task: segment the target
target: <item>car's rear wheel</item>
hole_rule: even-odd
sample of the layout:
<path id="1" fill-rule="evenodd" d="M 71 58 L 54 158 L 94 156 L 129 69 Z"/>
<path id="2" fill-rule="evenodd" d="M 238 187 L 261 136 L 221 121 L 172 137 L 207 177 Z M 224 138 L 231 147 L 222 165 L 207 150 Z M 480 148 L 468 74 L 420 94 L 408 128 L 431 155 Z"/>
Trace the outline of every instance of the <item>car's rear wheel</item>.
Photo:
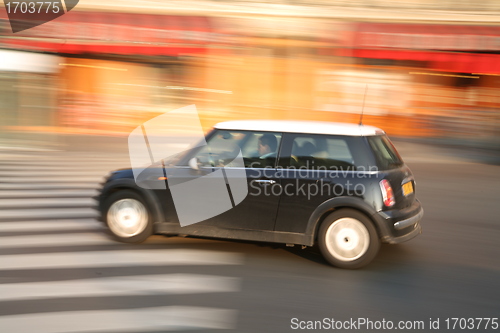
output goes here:
<path id="1" fill-rule="evenodd" d="M 118 240 L 123 242 L 132 243 L 144 242 L 153 232 L 153 225 L 151 216 L 146 204 L 139 194 L 133 191 L 127 190 L 121 190 L 110 195 L 105 202 L 104 218 L 111 234 Z"/>
<path id="2" fill-rule="evenodd" d="M 351 209 L 341 209 L 327 216 L 321 225 L 319 230 L 318 241 L 321 252 L 326 260 L 333 265 L 342 268 L 354 269 L 362 267 L 370 263 L 375 257 L 380 247 L 380 241 L 376 230 L 370 219 L 365 215 L 358 211 Z"/>

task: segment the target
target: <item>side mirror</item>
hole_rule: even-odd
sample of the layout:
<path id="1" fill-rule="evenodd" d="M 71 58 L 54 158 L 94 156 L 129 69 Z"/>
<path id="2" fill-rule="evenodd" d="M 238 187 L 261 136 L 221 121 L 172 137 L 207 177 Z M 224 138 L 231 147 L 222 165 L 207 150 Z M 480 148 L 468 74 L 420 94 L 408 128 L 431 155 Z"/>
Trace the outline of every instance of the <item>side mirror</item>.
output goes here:
<path id="1" fill-rule="evenodd" d="M 195 170 L 199 170 L 198 159 L 195 157 L 193 157 L 193 158 L 189 160 L 188 164 L 191 169 Z"/>

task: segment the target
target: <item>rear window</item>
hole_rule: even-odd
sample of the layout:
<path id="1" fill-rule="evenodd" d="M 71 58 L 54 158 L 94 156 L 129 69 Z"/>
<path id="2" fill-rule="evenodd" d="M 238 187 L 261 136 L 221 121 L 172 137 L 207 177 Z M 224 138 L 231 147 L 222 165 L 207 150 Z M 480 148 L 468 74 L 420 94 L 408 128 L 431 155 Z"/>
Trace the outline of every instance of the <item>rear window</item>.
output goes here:
<path id="1" fill-rule="evenodd" d="M 401 166 L 403 162 L 400 156 L 393 145 L 390 141 L 387 136 L 371 136 L 367 137 L 368 141 L 376 159 L 377 165 L 380 170 L 386 170 L 395 169 Z"/>
<path id="2" fill-rule="evenodd" d="M 280 166 L 287 168 L 338 170 L 367 170 L 370 166 L 370 156 L 367 154 L 365 140 L 361 137 L 337 136 L 310 134 L 286 134 L 286 143 L 281 151 Z"/>

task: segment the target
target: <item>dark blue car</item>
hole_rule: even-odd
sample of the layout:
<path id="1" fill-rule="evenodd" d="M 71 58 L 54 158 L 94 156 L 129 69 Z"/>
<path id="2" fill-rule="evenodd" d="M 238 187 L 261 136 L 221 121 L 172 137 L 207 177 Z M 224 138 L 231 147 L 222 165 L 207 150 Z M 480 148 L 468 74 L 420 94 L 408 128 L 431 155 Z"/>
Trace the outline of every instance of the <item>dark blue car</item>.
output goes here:
<path id="1" fill-rule="evenodd" d="M 206 143 L 155 163 L 141 171 L 125 169 L 112 172 L 103 185 L 98 200 L 102 219 L 116 239 L 125 242 L 141 242 L 152 234 L 183 235 L 281 243 L 306 246 L 318 245 L 325 259 L 333 265 L 344 268 L 360 268 L 374 259 L 382 242 L 394 244 L 409 240 L 421 233 L 422 206 L 415 196 L 415 180 L 410 170 L 405 164 L 384 132 L 378 128 L 362 125 L 320 122 L 278 121 L 234 121 L 217 124 L 206 137 Z"/>

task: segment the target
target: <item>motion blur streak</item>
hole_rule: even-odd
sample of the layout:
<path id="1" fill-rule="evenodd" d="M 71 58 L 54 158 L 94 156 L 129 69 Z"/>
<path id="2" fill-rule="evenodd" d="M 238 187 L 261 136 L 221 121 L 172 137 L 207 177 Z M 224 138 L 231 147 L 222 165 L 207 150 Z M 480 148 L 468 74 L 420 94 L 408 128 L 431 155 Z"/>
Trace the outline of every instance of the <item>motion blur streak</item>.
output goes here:
<path id="1" fill-rule="evenodd" d="M 442 321 L 451 317 L 475 318 L 498 317 L 500 294 L 499 202 L 500 124 L 500 0 L 168 0 L 84 0 L 61 18 L 12 34 L 4 5 L 0 2 L 0 285 L 4 288 L 0 295 L 0 327 L 2 332 L 134 332 L 194 329 L 198 332 L 231 328 L 239 332 L 289 332 L 292 317 L 315 320 L 319 318 L 424 321 L 429 332 L 429 319 Z M 415 190 L 425 209 L 423 234 L 409 244 L 382 247 L 377 260 L 364 270 L 348 271 L 330 268 L 315 250 L 275 245 L 187 238 L 161 238 L 141 245 L 117 244 L 101 234 L 102 222 L 97 222 L 92 199 L 101 180 L 110 170 L 129 167 L 127 136 L 133 129 L 165 112 L 195 104 L 204 130 L 221 121 L 245 119 L 312 120 L 358 123 L 365 99 L 363 123 L 385 129 L 418 179 Z M 172 120 L 167 140 L 178 147 L 193 133 L 186 128 L 186 120 L 181 115 Z M 214 292 L 180 295 L 186 286 L 175 288 L 165 282 L 181 277 L 196 290 L 208 275 L 221 278 L 208 284 Z M 148 286 L 138 279 L 155 275 L 166 279 Z M 131 280 L 130 295 L 113 288 L 115 281 L 121 286 Z M 84 291 L 95 293 L 94 297 L 80 296 Z M 159 294 L 149 288 L 165 288 Z M 17 286 L 9 295 L 9 285 Z"/>
<path id="2" fill-rule="evenodd" d="M 126 149 L 126 135 L 139 125 L 167 111 L 194 104 L 199 109 L 202 126 L 205 130 L 217 122 L 236 119 L 289 119 L 358 122 L 367 84 L 363 123 L 383 128 L 392 137 L 416 138 L 421 140 L 496 150 L 500 149 L 500 28 L 496 14 L 500 9 L 498 1 L 481 2 L 424 0 L 404 1 L 245 1 L 115 1 L 111 4 L 90 0 L 79 4 L 70 12 L 51 22 L 14 34 L 7 29 L 0 30 L 0 140 L 0 146 L 33 149 Z M 180 116 L 173 124 L 179 128 L 164 135 L 191 135 Z M 6 7 L 0 7 L 0 22 L 7 24 Z"/>

